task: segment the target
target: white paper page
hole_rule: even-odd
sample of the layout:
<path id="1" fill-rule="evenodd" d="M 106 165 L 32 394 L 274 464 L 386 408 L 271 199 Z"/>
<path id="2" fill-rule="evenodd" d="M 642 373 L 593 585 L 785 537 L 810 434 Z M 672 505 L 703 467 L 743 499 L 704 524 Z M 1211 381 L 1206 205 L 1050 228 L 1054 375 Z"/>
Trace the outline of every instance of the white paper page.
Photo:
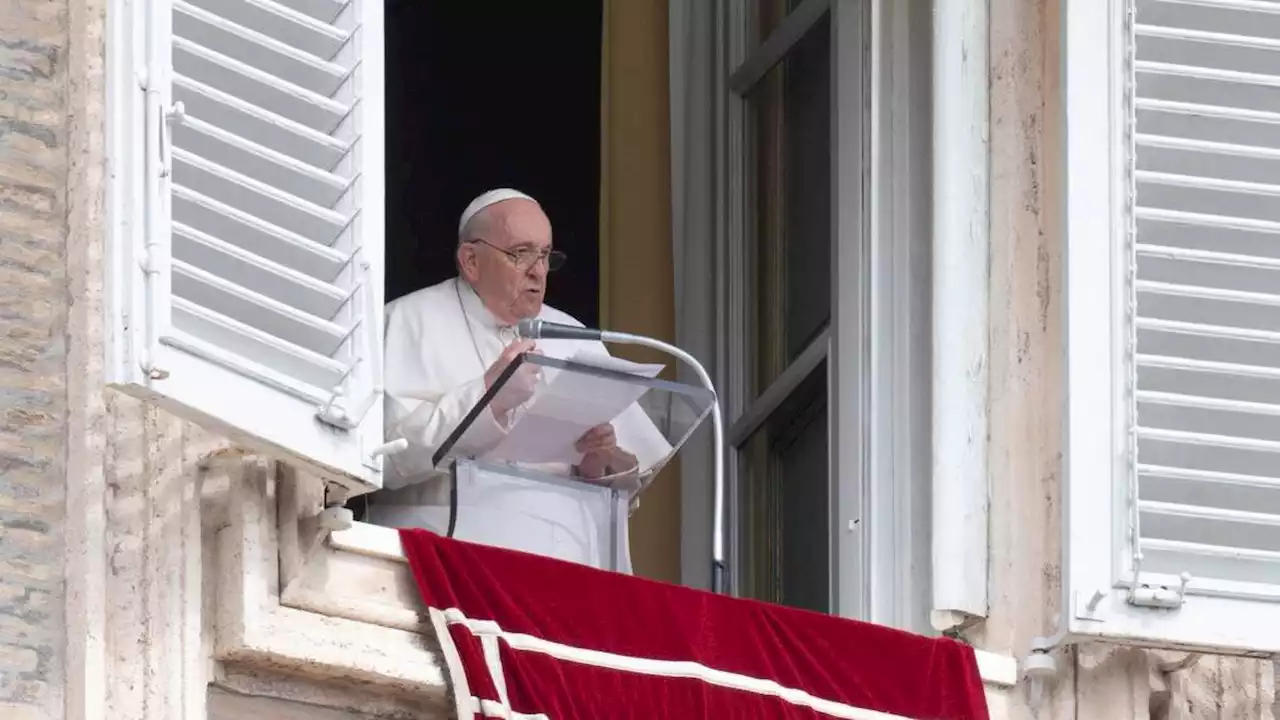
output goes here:
<path id="1" fill-rule="evenodd" d="M 603 353 L 586 350 L 580 350 L 566 361 L 602 369 L 635 375 L 651 379 L 657 377 L 666 366 L 660 363 L 653 364 L 637 363 Z M 559 368 L 544 368 L 545 378 L 549 384 L 556 376 L 562 372 Z M 580 373 L 569 373 L 580 375 Z"/>
<path id="2" fill-rule="evenodd" d="M 611 422 L 642 397 L 648 388 L 640 385 L 578 373 L 561 371 L 548 374 L 546 385 L 540 389 L 503 440 L 485 455 L 486 459 L 514 462 L 578 464 L 583 456 L 573 447 L 577 440 L 593 427 Z M 663 368 L 663 364 L 640 364 L 602 354 L 580 351 L 569 360 L 577 363 L 652 378 L 657 376 Z"/>

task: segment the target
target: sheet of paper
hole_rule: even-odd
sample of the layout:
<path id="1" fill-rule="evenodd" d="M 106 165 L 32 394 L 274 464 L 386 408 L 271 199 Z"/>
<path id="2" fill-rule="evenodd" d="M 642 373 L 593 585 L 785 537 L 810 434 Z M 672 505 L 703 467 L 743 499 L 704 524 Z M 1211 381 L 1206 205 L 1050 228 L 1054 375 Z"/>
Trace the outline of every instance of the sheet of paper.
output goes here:
<path id="1" fill-rule="evenodd" d="M 580 350 L 566 361 L 612 371 L 621 372 L 648 378 L 655 378 L 664 369 L 665 365 L 660 363 L 656 364 L 637 363 L 603 353 Z M 544 368 L 545 378 L 549 384 L 562 371 L 557 368 Z M 579 375 L 582 373 L 569 373 Z"/>
<path id="2" fill-rule="evenodd" d="M 642 385 L 570 371 L 559 371 L 547 374 L 545 385 L 539 389 L 505 437 L 485 455 L 486 459 L 526 463 L 554 463 L 577 464 L 583 456 L 573 447 L 577 440 L 593 427 L 611 422 L 641 398 L 648 388 Z M 569 359 L 573 362 L 650 378 L 656 377 L 663 368 L 663 364 L 640 364 L 606 355 L 581 351 Z"/>

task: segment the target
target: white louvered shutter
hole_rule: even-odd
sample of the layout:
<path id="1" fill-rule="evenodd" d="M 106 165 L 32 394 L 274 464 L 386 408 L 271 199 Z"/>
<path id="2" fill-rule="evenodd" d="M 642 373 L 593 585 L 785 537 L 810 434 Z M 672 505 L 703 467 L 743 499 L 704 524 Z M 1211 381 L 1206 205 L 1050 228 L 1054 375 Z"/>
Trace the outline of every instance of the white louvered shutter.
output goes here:
<path id="1" fill-rule="evenodd" d="M 1069 453 L 1072 626 L 1079 633 L 1252 654 L 1280 653 L 1280 2 L 1273 0 L 1069 0 L 1067 45 Z"/>
<path id="2" fill-rule="evenodd" d="M 117 257 L 121 338 L 113 356 L 116 382 L 248 443 L 300 461 L 356 489 L 378 488 L 382 432 L 381 363 L 384 212 L 382 0 L 149 0 L 143 13 L 145 63 L 137 63 L 141 117 L 129 119 L 144 128 L 145 160 L 139 167 L 146 227 L 118 232 L 111 245 Z"/>

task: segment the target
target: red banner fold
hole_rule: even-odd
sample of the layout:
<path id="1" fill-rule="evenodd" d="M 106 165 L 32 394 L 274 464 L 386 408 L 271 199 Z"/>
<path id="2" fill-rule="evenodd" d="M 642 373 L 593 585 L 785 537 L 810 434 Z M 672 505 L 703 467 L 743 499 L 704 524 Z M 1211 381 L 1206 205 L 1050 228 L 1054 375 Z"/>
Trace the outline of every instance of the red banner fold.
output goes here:
<path id="1" fill-rule="evenodd" d="M 750 600 L 727 597 L 533 555 L 445 538 L 425 530 L 400 530 L 402 544 L 439 640 L 460 717 L 565 720 L 611 718 L 817 718 L 945 720 L 989 720 L 973 648 L 946 638 L 928 638 L 880 626 Z"/>

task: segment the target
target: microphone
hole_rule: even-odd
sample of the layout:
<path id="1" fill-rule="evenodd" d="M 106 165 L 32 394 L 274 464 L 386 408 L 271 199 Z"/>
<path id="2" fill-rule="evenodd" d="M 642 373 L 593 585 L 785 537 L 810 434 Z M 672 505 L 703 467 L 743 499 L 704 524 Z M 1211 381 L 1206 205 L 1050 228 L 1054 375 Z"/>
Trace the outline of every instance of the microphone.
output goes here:
<path id="1" fill-rule="evenodd" d="M 603 339 L 604 334 L 602 330 L 550 322 L 535 318 L 527 318 L 519 321 L 517 325 L 517 334 L 524 339 L 558 339 L 598 341 Z"/>

